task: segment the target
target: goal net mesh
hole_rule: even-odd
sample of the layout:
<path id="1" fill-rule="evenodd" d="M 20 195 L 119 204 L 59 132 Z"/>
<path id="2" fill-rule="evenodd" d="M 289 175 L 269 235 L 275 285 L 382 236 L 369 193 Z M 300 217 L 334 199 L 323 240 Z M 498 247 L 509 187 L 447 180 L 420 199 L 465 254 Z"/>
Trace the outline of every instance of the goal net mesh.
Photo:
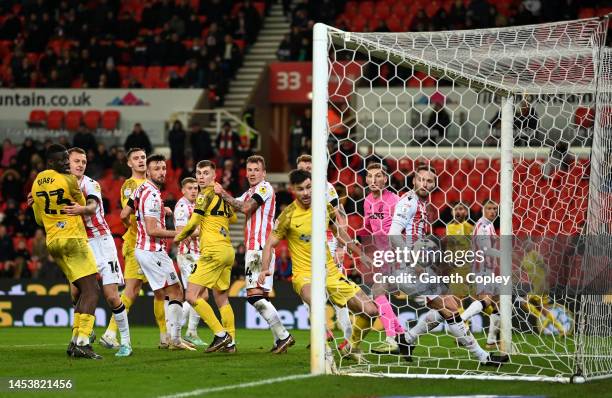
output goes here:
<path id="1" fill-rule="evenodd" d="M 446 322 L 428 324 L 431 330 L 417 338 L 411 362 L 395 352 L 380 352 L 380 345 L 389 339 L 380 319 L 358 345 L 363 355 L 359 361 L 342 350 L 345 336 L 337 329 L 333 343 L 335 366 L 340 373 L 398 376 L 494 376 L 567 380 L 577 374 L 590 378 L 612 374 L 612 300 L 611 291 L 612 160 L 611 53 L 603 47 L 609 20 L 603 18 L 496 29 L 411 33 L 355 33 L 328 29 L 328 180 L 335 186 L 346 214 L 348 232 L 366 247 L 376 243 L 364 212 L 370 189 L 366 180 L 370 163 L 383 164 L 388 190 L 400 197 L 412 191 L 415 168 L 426 164 L 436 171 L 437 185 L 427 199 L 427 235 L 444 252 L 471 249 L 475 238 L 471 227 L 483 217 L 483 204 L 489 200 L 500 204 L 502 99 L 513 98 L 512 127 L 512 343 L 509 362 L 498 368 L 486 367 L 451 336 Z M 401 326 L 407 331 L 428 312 L 426 297 L 389 283 L 385 293 Z M 386 272 L 366 266 L 361 260 L 339 248 L 334 257 L 344 272 L 369 294 L 376 290 L 376 273 Z M 496 311 L 493 304 L 466 323 L 479 344 L 492 352 L 504 351 L 489 335 L 491 320 Z M 445 292 L 454 295 L 466 309 L 477 297 L 477 286 L 466 282 L 450 284 Z M 439 275 L 472 272 L 473 262 L 460 266 L 454 260 L 429 264 Z M 371 208 L 370 217 L 389 217 Z M 329 308 L 329 326 L 333 328 L 335 317 Z M 492 222 L 499 235 L 499 217 Z M 464 221 L 459 207 L 467 211 Z"/>

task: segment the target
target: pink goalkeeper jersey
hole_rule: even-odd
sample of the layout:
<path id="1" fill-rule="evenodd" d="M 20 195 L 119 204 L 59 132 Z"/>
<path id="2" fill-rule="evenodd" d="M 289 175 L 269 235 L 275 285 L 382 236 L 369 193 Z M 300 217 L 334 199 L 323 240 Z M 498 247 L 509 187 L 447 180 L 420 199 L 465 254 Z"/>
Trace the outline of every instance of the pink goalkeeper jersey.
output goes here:
<path id="1" fill-rule="evenodd" d="M 371 192 L 365 199 L 364 206 L 364 227 L 367 233 L 374 235 L 387 235 L 390 229 L 396 205 L 400 198 L 394 193 L 385 189 L 379 197 L 375 199 Z"/>
<path id="2" fill-rule="evenodd" d="M 95 213 L 92 215 L 82 215 L 88 237 L 88 238 L 92 238 L 111 234 L 110 229 L 105 219 L 101 190 L 100 185 L 94 180 L 84 175 L 79 182 L 80 188 L 86 199 L 93 198 L 98 202 Z"/>

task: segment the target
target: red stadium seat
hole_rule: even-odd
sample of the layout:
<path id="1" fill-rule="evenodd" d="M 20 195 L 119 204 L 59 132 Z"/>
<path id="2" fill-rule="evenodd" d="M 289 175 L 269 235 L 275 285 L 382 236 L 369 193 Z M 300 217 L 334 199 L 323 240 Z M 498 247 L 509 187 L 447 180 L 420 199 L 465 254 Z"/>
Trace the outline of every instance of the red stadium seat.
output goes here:
<path id="1" fill-rule="evenodd" d="M 31 127 L 41 127 L 45 125 L 47 120 L 47 113 L 43 110 L 37 109 L 35 109 L 30 112 L 30 115 L 27 124 Z"/>
<path id="2" fill-rule="evenodd" d="M 58 130 L 62 128 L 62 126 L 65 114 L 64 111 L 58 110 L 53 110 L 48 113 L 47 122 L 47 128 L 51 130 Z"/>
<path id="3" fill-rule="evenodd" d="M 379 2 L 376 4 L 375 11 L 375 19 L 378 21 L 387 19 L 391 14 L 389 5 L 383 2 Z"/>
<path id="4" fill-rule="evenodd" d="M 133 66 L 130 70 L 130 76 L 134 77 L 139 82 L 144 85 L 145 75 L 146 68 L 142 66 Z"/>
<path id="5" fill-rule="evenodd" d="M 95 130 L 99 127 L 101 118 L 101 112 L 97 110 L 88 110 L 90 111 L 86 111 L 83 118 L 83 122 L 86 127 L 91 130 Z"/>
<path id="6" fill-rule="evenodd" d="M 112 110 L 107 110 L 109 111 L 105 111 L 102 117 L 102 127 L 107 130 L 113 130 L 118 128 L 120 118 L 120 114 L 118 111 Z"/>
<path id="7" fill-rule="evenodd" d="M 83 112 L 79 110 L 71 110 L 66 113 L 65 122 L 65 128 L 70 131 L 74 131 L 78 130 L 81 124 L 82 119 L 83 115 Z"/>
<path id="8" fill-rule="evenodd" d="M 151 66 L 147 68 L 147 69 L 144 81 L 144 86 L 147 88 L 154 88 L 159 87 L 161 80 L 162 70 L 162 66 Z"/>

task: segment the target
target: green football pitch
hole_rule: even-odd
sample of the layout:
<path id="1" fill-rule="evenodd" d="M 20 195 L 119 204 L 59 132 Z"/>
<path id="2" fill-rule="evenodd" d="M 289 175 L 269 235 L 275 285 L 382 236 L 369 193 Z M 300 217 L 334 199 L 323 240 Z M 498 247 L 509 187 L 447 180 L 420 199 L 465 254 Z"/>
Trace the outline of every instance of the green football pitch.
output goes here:
<path id="1" fill-rule="evenodd" d="M 0 396 L 15 397 L 42 396 L 107 397 L 111 396 L 143 397 L 174 396 L 239 397 L 353 397 L 473 395 L 534 395 L 551 397 L 610 396 L 612 379 L 595 381 L 580 385 L 534 382 L 399 379 L 339 376 L 326 376 L 291 379 L 293 375 L 307 375 L 309 367 L 308 332 L 294 331 L 297 343 L 287 354 L 275 355 L 267 353 L 271 346 L 271 333 L 265 330 L 238 330 L 238 354 L 166 351 L 157 349 L 159 336 L 156 328 L 134 327 L 132 333 L 134 356 L 127 358 L 115 358 L 114 353 L 95 344 L 96 351 L 104 356 L 104 360 L 96 361 L 67 358 L 65 351 L 69 328 L 0 328 Z M 73 390 L 57 391 L 32 391 L 12 392 L 6 389 L 8 379 L 72 379 L 74 386 Z M 201 327 L 201 337 L 210 339 L 210 333 Z M 104 331 L 97 329 L 98 335 Z"/>

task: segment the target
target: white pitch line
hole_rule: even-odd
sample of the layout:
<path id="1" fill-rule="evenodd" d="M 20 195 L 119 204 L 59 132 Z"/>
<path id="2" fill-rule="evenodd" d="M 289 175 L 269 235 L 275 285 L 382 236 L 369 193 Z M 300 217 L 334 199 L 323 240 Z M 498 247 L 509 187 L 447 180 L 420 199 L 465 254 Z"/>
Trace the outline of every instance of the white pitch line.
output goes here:
<path id="1" fill-rule="evenodd" d="M 247 388 L 287 381 L 303 379 L 313 377 L 313 374 L 300 374 L 275 378 L 274 378 L 251 382 L 225 386 L 200 389 L 191 391 L 157 397 L 160 398 L 180 398 L 200 395 L 208 393 L 219 392 L 229 390 Z"/>
<path id="2" fill-rule="evenodd" d="M 36 344 L 16 345 L 0 345 L 0 348 L 18 348 L 35 347 L 39 347 L 58 346 L 62 346 L 66 344 L 50 343 L 48 344 Z"/>

